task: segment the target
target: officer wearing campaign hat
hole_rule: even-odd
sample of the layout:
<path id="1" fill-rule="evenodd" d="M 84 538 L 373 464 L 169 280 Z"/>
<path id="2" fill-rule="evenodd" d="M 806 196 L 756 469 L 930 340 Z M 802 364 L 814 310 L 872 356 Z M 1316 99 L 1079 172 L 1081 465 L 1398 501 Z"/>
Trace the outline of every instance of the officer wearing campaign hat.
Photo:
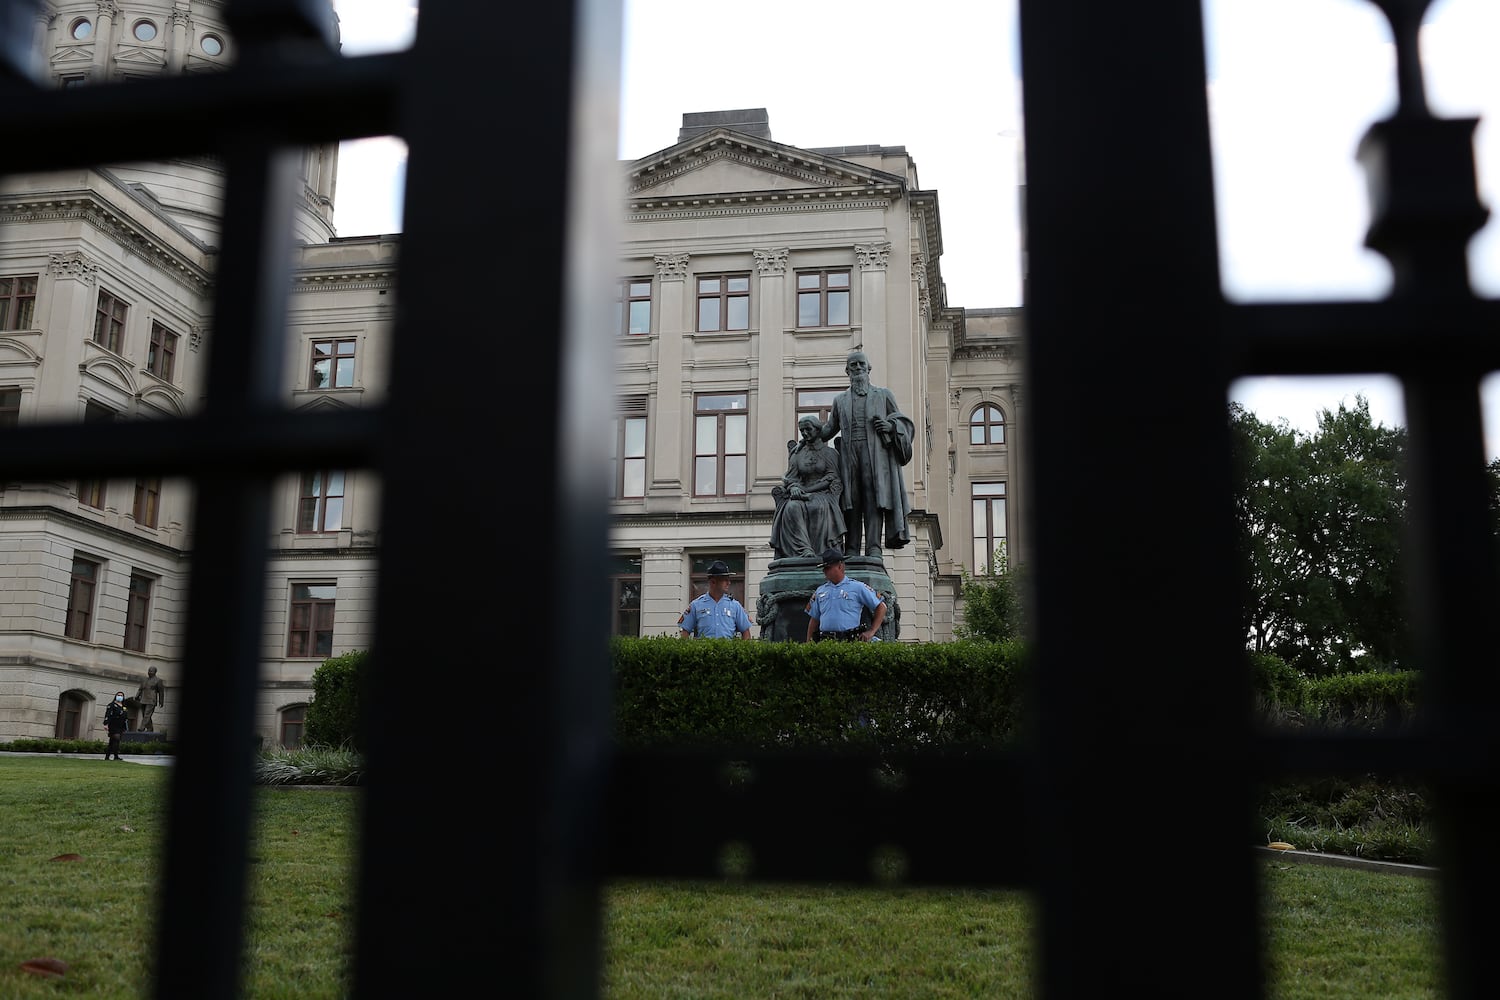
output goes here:
<path id="1" fill-rule="evenodd" d="M 695 598 L 680 617 L 678 622 L 682 638 L 732 638 L 749 639 L 752 624 L 743 606 L 728 593 L 731 571 L 723 560 L 715 560 L 708 568 L 708 593 Z"/>
<path id="2" fill-rule="evenodd" d="M 831 547 L 822 554 L 821 563 L 826 581 L 816 589 L 806 608 L 809 619 L 807 642 L 829 639 L 848 641 L 871 641 L 883 623 L 886 612 L 886 603 L 873 589 L 863 582 L 845 577 L 845 558 L 843 552 Z M 872 623 L 867 631 L 860 629 L 862 613 L 866 608 L 872 612 Z"/>

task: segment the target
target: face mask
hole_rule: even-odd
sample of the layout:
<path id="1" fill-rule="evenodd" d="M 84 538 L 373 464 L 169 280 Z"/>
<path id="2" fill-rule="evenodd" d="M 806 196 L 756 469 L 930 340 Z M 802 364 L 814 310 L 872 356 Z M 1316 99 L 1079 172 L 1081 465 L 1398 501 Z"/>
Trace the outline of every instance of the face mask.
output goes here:
<path id="1" fill-rule="evenodd" d="M 121 696 L 117 695 L 114 700 L 117 702 L 123 702 L 123 696 Z"/>

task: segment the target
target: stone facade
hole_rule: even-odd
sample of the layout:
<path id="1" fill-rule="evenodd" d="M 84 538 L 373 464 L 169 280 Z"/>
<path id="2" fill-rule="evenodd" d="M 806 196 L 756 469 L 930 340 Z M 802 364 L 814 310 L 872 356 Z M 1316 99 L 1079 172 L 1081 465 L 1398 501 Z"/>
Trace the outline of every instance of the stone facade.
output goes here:
<path id="1" fill-rule="evenodd" d="M 1001 527 L 1014 557 L 1025 549 L 1019 496 L 1020 311 L 959 309 L 946 304 L 937 192 L 920 188 L 914 159 L 899 145 L 802 149 L 773 142 L 765 109 L 687 114 L 678 144 L 623 166 L 625 233 L 619 251 L 621 311 L 614 361 L 619 404 L 611 544 L 616 573 L 616 628 L 633 635 L 676 634 L 677 619 L 695 591 L 695 568 L 722 556 L 737 568 L 736 591 L 752 614 L 771 560 L 770 516 L 800 408 L 816 410 L 846 386 L 845 355 L 859 347 L 918 429 L 912 461 L 904 471 L 912 502 L 910 545 L 885 552 L 885 569 L 901 600 L 900 642 L 950 639 L 958 613 L 959 566 L 973 567 L 972 482 L 1004 483 L 1009 513 Z M 204 395 L 223 180 L 213 159 L 82 169 L 44 176 L 0 177 L 0 282 L 12 278 L 9 319 L 0 322 L 0 434 L 7 423 L 169 419 L 194 412 Z M 152 665 L 169 688 L 154 727 L 171 735 L 178 716 L 193 529 L 192 485 L 143 477 L 96 484 L 83 480 L 0 484 L 0 740 L 69 734 L 102 739 L 102 707 L 117 688 L 131 696 Z M 360 470 L 319 470 L 316 482 L 292 472 L 277 480 L 256 725 L 265 745 L 297 740 L 313 672 L 325 657 L 371 646 L 380 521 L 379 482 Z M 387 385 L 400 236 L 337 237 L 333 219 L 336 146 L 306 151 L 288 319 L 283 402 L 289 409 L 379 406 Z M 141 2 L 129 10 L 93 1 L 48 3 L 36 39 L 52 81 L 69 86 L 154 72 L 206 72 L 235 53 L 216 2 Z M 972 415 L 987 404 L 1004 416 L 1005 443 L 970 444 Z M 435 527 L 434 544 L 458 544 L 478 526 Z M 157 28 L 148 41 L 135 34 L 141 20 Z M 462 364 L 444 356 L 434 335 L 434 363 Z"/>

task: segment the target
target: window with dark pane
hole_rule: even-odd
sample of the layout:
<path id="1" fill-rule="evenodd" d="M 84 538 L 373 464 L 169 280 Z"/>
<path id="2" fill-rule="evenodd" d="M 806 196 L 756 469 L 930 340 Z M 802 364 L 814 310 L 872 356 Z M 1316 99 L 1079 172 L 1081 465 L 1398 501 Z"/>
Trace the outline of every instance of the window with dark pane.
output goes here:
<path id="1" fill-rule="evenodd" d="M 312 341 L 312 348 L 309 387 L 313 389 L 346 388 L 353 387 L 356 350 L 356 338 Z"/>
<path id="2" fill-rule="evenodd" d="M 124 334 L 128 305 L 110 292 L 100 291 L 97 302 L 93 339 L 94 343 L 116 354 L 122 353 Z"/>
<path id="3" fill-rule="evenodd" d="M 293 584 L 290 605 L 287 653 L 288 657 L 326 657 L 331 655 L 336 591 L 336 584 Z"/>
<path id="4" fill-rule="evenodd" d="M 745 495 L 747 487 L 747 437 L 748 427 L 747 394 L 700 394 L 695 398 L 694 467 L 694 496 L 716 496 Z"/>
<path id="5" fill-rule="evenodd" d="M 172 381 L 175 368 L 175 357 L 178 349 L 179 335 L 157 322 L 153 322 L 147 360 L 147 371 L 166 381 Z"/>
<path id="6" fill-rule="evenodd" d="M 342 508 L 345 496 L 346 473 L 341 470 L 321 470 L 302 474 L 297 521 L 297 532 L 302 533 L 336 532 L 342 528 Z"/>
<path id="7" fill-rule="evenodd" d="M 158 476 L 136 479 L 133 508 L 133 517 L 136 522 L 144 526 L 153 528 L 158 527 L 160 498 L 162 481 Z"/>
<path id="8" fill-rule="evenodd" d="M 75 739 L 80 737 L 84 700 L 83 696 L 77 691 L 67 691 L 60 696 L 57 722 L 55 736 L 62 739 Z"/>
<path id="9" fill-rule="evenodd" d="M 799 272 L 797 276 L 798 327 L 808 327 L 848 326 L 850 322 L 850 271 L 846 269 Z"/>
<path id="10" fill-rule="evenodd" d="M 712 275 L 697 278 L 697 332 L 732 331 L 749 330 L 749 307 L 750 279 L 748 275 Z"/>
<path id="11" fill-rule="evenodd" d="M 95 593 L 101 568 L 101 563 L 75 555 L 72 565 L 69 595 L 65 625 L 65 636 L 81 640 L 90 640 L 94 608 Z"/>
<path id="12" fill-rule="evenodd" d="M 1004 419 L 1001 409 L 993 404 L 986 403 L 979 406 L 972 411 L 970 419 L 970 442 L 974 445 L 990 445 L 1003 444 L 1005 440 L 1005 430 Z"/>
<path id="13" fill-rule="evenodd" d="M 0 330 L 26 330 L 32 328 L 34 321 L 34 311 L 38 277 L 34 275 L 15 277 L 0 277 Z"/>
<path id="14" fill-rule="evenodd" d="M 130 578 L 124 648 L 140 652 L 145 652 L 148 637 L 150 604 L 154 582 L 153 578 L 144 574 L 133 572 Z"/>
<path id="15" fill-rule="evenodd" d="M 641 633 L 641 557 L 639 553 L 615 554 L 611 560 L 611 575 L 613 590 L 612 635 L 638 637 Z"/>
<path id="16" fill-rule="evenodd" d="M 21 395 L 21 391 L 18 387 L 0 386 L 0 428 L 13 427 L 18 426 Z"/>
<path id="17" fill-rule="evenodd" d="M 302 705 L 285 707 L 280 714 L 280 725 L 279 742 L 283 748 L 294 749 L 302 746 L 305 726 L 306 706 Z"/>

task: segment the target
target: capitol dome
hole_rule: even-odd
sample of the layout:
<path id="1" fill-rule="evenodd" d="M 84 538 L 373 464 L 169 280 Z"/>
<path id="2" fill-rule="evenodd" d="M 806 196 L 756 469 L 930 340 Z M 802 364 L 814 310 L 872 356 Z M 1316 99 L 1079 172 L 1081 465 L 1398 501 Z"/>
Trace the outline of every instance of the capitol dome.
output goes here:
<path id="1" fill-rule="evenodd" d="M 234 63 L 238 50 L 225 18 L 226 0 L 48 0 L 37 14 L 36 49 L 43 54 L 42 78 L 61 88 L 123 82 L 168 74 L 215 72 Z M 205 245 L 216 247 L 223 208 L 224 166 L 217 157 L 206 155 L 145 164 L 112 164 L 104 169 Z M 334 199 L 338 146 L 336 142 L 305 148 L 302 161 L 303 191 L 294 220 L 294 238 L 304 243 L 325 243 L 335 236 Z M 330 6 L 331 36 L 338 40 L 338 19 Z"/>

